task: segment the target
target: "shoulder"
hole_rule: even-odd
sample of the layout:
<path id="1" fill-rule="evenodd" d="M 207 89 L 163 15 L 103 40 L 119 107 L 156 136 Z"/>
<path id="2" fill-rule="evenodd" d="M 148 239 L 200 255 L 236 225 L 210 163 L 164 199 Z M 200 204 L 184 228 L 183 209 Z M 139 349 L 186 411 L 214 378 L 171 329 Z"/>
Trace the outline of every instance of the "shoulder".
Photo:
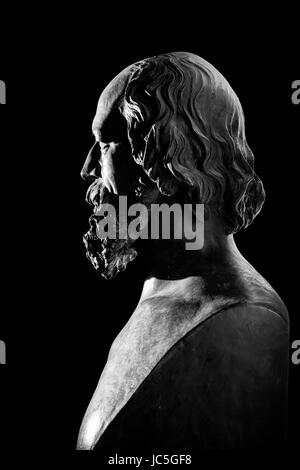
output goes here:
<path id="1" fill-rule="evenodd" d="M 267 378 L 272 376 L 276 382 L 278 377 L 287 374 L 289 359 L 289 323 L 278 313 L 262 305 L 242 303 L 231 307 L 223 309 L 211 317 L 195 330 L 192 342 L 198 344 L 201 351 L 209 351 L 209 355 L 213 360 L 216 369 L 220 366 L 223 370 L 227 368 L 231 370 L 230 375 L 245 379 L 248 374 Z"/>
<path id="2" fill-rule="evenodd" d="M 204 416 L 208 423 L 204 431 L 211 435 L 218 448 L 247 448 L 254 449 L 284 446 L 286 429 L 288 372 L 289 358 L 289 336 L 288 325 L 282 317 L 264 306 L 240 304 L 222 310 L 197 327 L 182 344 L 180 357 L 176 357 L 176 367 L 182 363 L 180 390 L 184 387 L 186 398 L 191 394 L 192 402 L 198 404 L 197 409 L 193 408 L 193 412 L 197 418 L 195 428 Z"/>
<path id="3" fill-rule="evenodd" d="M 287 339 L 289 332 L 289 322 L 283 312 L 274 310 L 270 307 L 257 303 L 248 302 L 246 301 L 224 308 L 208 319 L 208 327 L 220 332 L 223 336 L 240 338 L 241 342 L 245 342 L 246 339 L 259 341 L 260 340 L 264 342 L 268 339 L 269 344 L 274 339 L 282 336 Z"/>
<path id="4" fill-rule="evenodd" d="M 244 294 L 243 303 L 244 304 L 243 308 L 246 308 L 253 312 L 257 311 L 268 317 L 270 316 L 273 318 L 276 314 L 282 318 L 288 325 L 289 321 L 289 316 L 287 308 L 280 296 L 267 280 L 258 272 L 257 272 L 253 266 L 247 263 L 240 272 L 240 276 L 243 287 Z M 273 317 L 271 314 L 273 311 Z"/>
<path id="5" fill-rule="evenodd" d="M 222 310 L 197 327 L 187 341 L 186 353 L 190 358 L 194 355 L 199 367 L 194 367 L 191 372 L 195 380 L 202 383 L 210 384 L 210 390 L 216 398 L 222 394 L 227 404 L 237 408 L 241 414 L 246 407 L 261 416 L 268 410 L 270 417 L 276 408 L 281 409 L 285 407 L 288 378 L 289 358 L 289 325 L 279 314 L 263 306 L 255 305 L 239 304 Z"/>
<path id="6" fill-rule="evenodd" d="M 277 330 L 289 332 L 289 323 L 286 310 L 275 308 L 271 305 L 264 304 L 259 302 L 246 301 L 242 301 L 231 306 L 223 308 L 211 318 L 222 324 L 223 327 L 234 327 L 238 329 L 246 329 L 249 334 L 254 331 L 259 332 L 266 335 L 268 331 L 273 332 Z"/>

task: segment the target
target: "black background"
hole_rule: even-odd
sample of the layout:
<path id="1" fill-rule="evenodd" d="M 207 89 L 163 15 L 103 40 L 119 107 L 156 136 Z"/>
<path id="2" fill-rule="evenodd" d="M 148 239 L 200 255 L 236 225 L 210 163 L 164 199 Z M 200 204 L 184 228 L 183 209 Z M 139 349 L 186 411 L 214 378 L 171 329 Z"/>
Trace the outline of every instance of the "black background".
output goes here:
<path id="1" fill-rule="evenodd" d="M 264 182 L 267 198 L 261 214 L 247 230 L 236 235 L 236 242 L 241 252 L 271 284 L 283 299 L 290 313 L 291 340 L 300 339 L 300 325 L 298 307 L 298 172 L 299 146 L 298 141 L 300 105 L 293 105 L 291 99 L 291 83 L 300 77 L 292 15 L 275 23 L 272 18 L 246 20 L 247 11 L 240 12 L 240 18 L 219 19 L 221 27 L 213 21 L 217 13 L 207 17 L 182 17 L 179 11 L 172 21 L 157 12 L 153 20 L 146 21 L 146 11 L 137 20 L 118 11 L 118 22 L 111 16 L 98 11 L 75 21 L 72 14 L 49 19 L 46 12 L 33 29 L 29 25 L 13 39 L 13 31 L 6 33 L 0 78 L 7 83 L 7 105 L 0 109 L 1 120 L 2 174 L 2 210 L 4 222 L 2 252 L 4 286 L 0 336 L 7 343 L 7 366 L 1 366 L 1 417 L 6 410 L 6 426 L 2 425 L 7 444 L 18 448 L 23 445 L 29 451 L 36 448 L 49 453 L 59 451 L 70 453 L 74 450 L 80 423 L 105 363 L 110 344 L 131 314 L 138 300 L 142 283 L 139 259 L 115 280 L 108 282 L 100 279 L 86 258 L 81 235 L 87 230 L 90 208 L 85 202 L 86 183 L 81 180 L 79 172 L 92 142 L 91 124 L 101 90 L 123 68 L 140 59 L 165 52 L 184 50 L 200 55 L 213 64 L 227 79 L 239 97 L 244 108 L 247 140 L 256 157 L 256 171 Z M 290 423 L 289 450 L 297 449 L 299 413 L 299 382 L 300 366 L 290 365 Z"/>

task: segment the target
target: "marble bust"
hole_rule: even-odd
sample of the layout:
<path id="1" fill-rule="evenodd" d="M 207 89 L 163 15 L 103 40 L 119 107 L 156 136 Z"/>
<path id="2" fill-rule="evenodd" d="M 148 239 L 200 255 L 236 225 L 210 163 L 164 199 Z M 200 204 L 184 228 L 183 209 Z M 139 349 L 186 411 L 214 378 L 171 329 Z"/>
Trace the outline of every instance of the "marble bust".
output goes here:
<path id="1" fill-rule="evenodd" d="M 91 182 L 86 199 L 95 208 L 90 220 L 90 229 L 84 237 L 88 257 L 100 275 L 110 280 L 138 255 L 145 260 L 146 272 L 144 285 L 138 305 L 112 344 L 106 364 L 82 422 L 78 438 L 77 449 L 110 451 L 131 449 L 164 451 L 225 450 L 284 448 L 286 439 L 289 321 L 285 305 L 271 286 L 240 253 L 234 241 L 234 234 L 249 225 L 260 211 L 265 199 L 263 184 L 254 171 L 254 156 L 246 140 L 243 110 L 240 101 L 223 75 L 207 61 L 192 53 L 174 52 L 147 58 L 128 67 L 113 79 L 101 94 L 92 126 L 95 140 L 82 168 L 82 178 Z M 98 238 L 97 226 L 101 222 L 97 211 L 105 202 L 116 206 L 120 196 L 126 196 L 129 203 L 141 202 L 150 210 L 152 204 L 204 204 L 204 242 L 201 249 L 187 251 L 184 238 L 138 240 L 129 236 L 125 239 Z M 116 224 L 120 233 L 124 228 L 118 215 Z"/>

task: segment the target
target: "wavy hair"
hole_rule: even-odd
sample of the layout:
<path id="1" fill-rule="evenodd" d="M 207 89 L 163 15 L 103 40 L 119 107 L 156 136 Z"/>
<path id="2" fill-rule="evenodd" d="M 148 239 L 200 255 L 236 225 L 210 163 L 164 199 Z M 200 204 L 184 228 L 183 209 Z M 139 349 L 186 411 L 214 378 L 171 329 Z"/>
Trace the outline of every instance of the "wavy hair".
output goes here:
<path id="1" fill-rule="evenodd" d="M 173 195 L 182 188 L 196 195 L 197 202 L 207 205 L 223 218 L 226 234 L 234 233 L 250 224 L 261 209 L 265 199 L 263 184 L 254 171 L 254 157 L 246 141 L 243 109 L 239 100 L 227 81 L 212 65 L 200 57 L 186 52 L 176 52 L 152 57 L 133 64 L 120 109 L 127 121 L 129 139 L 135 161 L 141 165 L 151 180 L 155 182 L 162 194 Z"/>

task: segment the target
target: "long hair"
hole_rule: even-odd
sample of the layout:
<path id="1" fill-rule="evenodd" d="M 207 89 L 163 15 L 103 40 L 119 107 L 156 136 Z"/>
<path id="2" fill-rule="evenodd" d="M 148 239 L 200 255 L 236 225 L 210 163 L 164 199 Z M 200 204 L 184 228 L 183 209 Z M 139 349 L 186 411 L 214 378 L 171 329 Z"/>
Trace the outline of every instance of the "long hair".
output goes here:
<path id="1" fill-rule="evenodd" d="M 129 138 L 133 156 L 136 162 L 141 165 L 151 180 L 155 182 L 162 194 L 173 195 L 183 186 L 189 191 L 197 195 L 197 202 L 207 205 L 221 217 L 227 234 L 236 232 L 243 227 L 247 227 L 260 211 L 265 199 L 263 184 L 254 171 L 254 157 L 246 141 L 243 109 L 239 100 L 227 81 L 212 65 L 200 57 L 186 52 L 175 52 L 145 59 L 133 65 L 120 109 L 127 121 Z"/>

